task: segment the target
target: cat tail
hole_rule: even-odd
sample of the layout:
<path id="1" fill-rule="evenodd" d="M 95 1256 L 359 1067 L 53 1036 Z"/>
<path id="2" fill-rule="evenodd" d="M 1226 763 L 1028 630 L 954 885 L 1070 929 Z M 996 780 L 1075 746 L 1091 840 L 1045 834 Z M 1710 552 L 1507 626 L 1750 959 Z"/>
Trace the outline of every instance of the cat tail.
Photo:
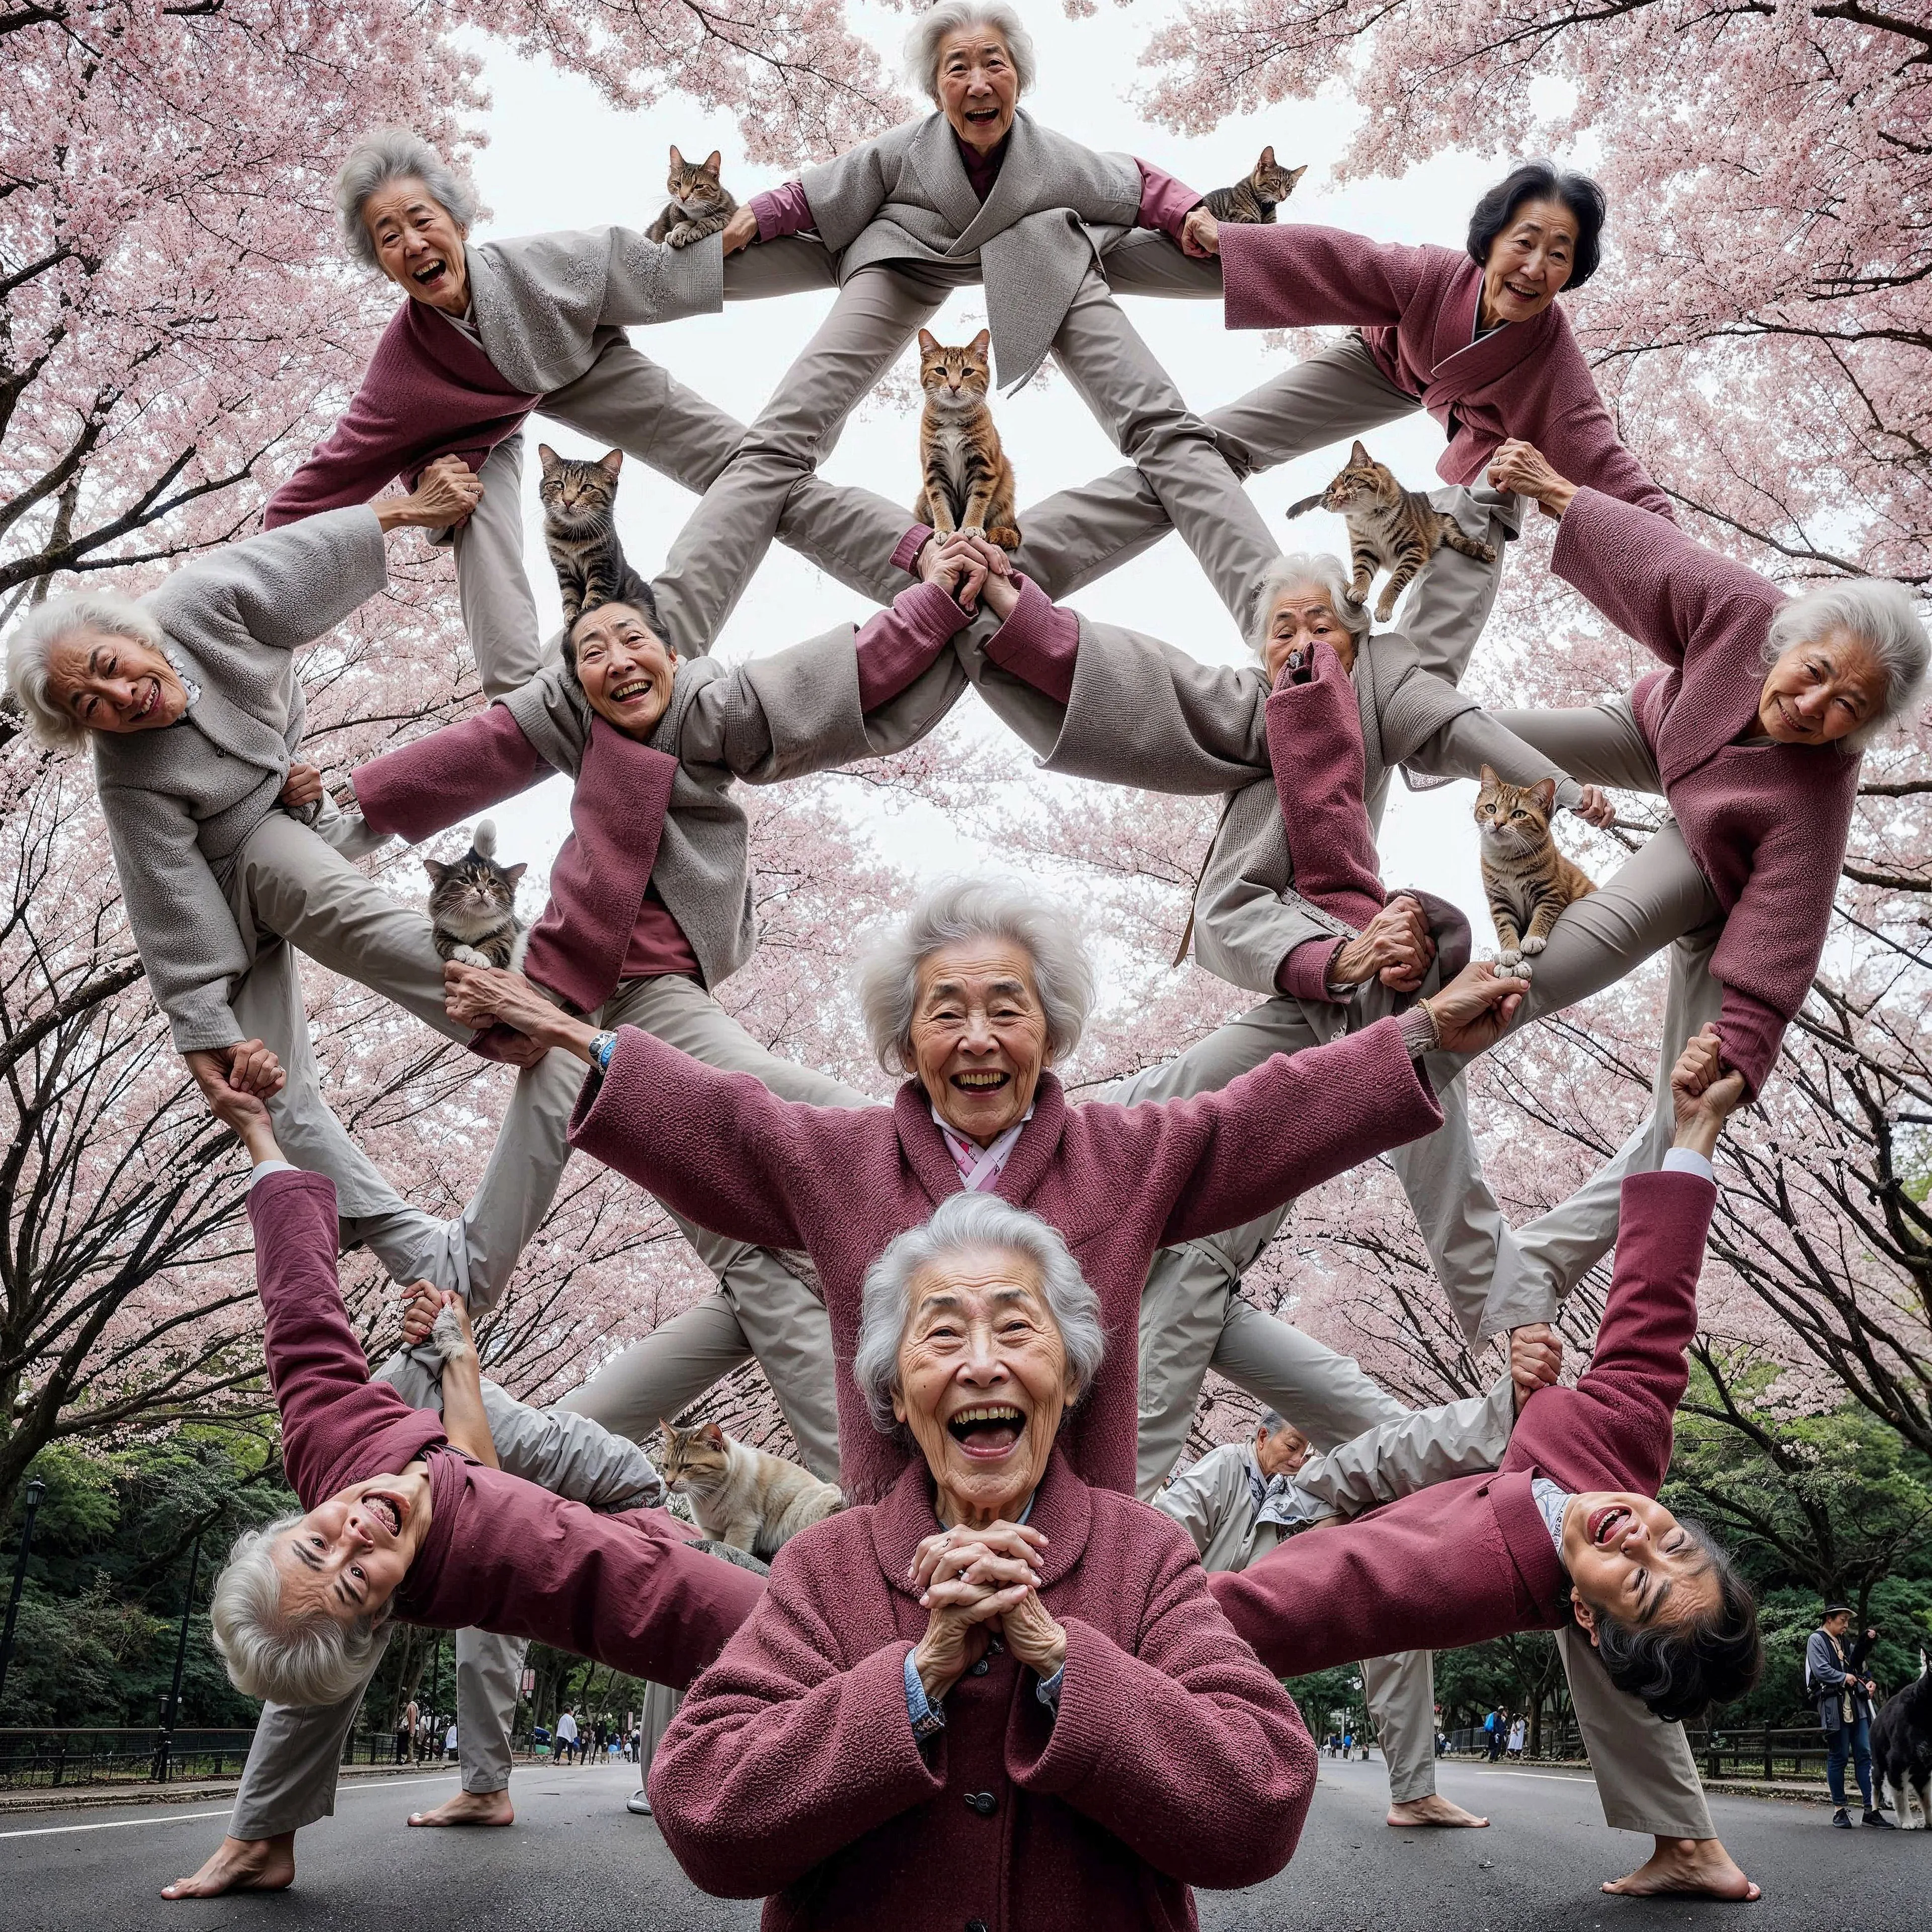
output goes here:
<path id="1" fill-rule="evenodd" d="M 472 836 L 472 848 L 483 856 L 494 860 L 496 848 L 496 830 L 493 820 L 486 818 L 478 823 Z"/>

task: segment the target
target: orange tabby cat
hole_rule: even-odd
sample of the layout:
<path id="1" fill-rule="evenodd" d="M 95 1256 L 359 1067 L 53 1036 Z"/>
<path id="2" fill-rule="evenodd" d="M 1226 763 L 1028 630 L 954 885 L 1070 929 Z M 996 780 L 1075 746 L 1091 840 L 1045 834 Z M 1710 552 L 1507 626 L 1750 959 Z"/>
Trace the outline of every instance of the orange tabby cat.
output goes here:
<path id="1" fill-rule="evenodd" d="M 708 1537 L 767 1560 L 794 1534 L 844 1507 L 840 1491 L 803 1468 L 729 1438 L 715 1422 L 681 1430 L 665 1421 L 662 1472 L 670 1491 L 688 1497 L 698 1526 Z"/>
<path id="2" fill-rule="evenodd" d="M 990 386 L 989 332 L 983 330 L 965 347 L 944 346 L 923 328 L 920 332 L 920 382 L 926 398 L 920 433 L 923 481 L 913 513 L 943 536 L 960 529 L 1009 550 L 1017 549 L 1022 539 L 1015 520 L 1015 480 L 986 400 Z"/>
<path id="3" fill-rule="evenodd" d="M 1549 778 L 1526 788 L 1509 784 L 1485 764 L 1474 811 L 1480 837 L 1480 869 L 1498 941 L 1498 964 L 1528 974 L 1522 961 L 1543 952 L 1558 918 L 1568 905 L 1598 890 L 1593 880 L 1557 848 L 1550 829 L 1558 786 Z"/>

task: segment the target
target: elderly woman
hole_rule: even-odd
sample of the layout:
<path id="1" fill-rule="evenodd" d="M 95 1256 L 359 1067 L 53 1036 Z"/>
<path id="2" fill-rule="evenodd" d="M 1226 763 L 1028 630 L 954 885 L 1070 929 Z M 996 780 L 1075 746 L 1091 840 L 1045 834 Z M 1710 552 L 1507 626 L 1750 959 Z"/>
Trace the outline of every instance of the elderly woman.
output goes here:
<path id="1" fill-rule="evenodd" d="M 380 339 L 349 410 L 268 505 L 268 527 L 370 499 L 398 476 L 408 485 L 428 467 L 446 469 L 464 493 L 444 521 L 453 532 L 460 598 L 486 694 L 494 695 L 527 680 L 542 662 L 538 625 L 522 562 L 521 424 L 537 410 L 601 443 L 615 444 L 698 493 L 709 487 L 744 429 L 632 348 L 623 328 L 718 310 L 722 299 L 829 285 L 831 271 L 823 248 L 803 237 L 725 268 L 715 240 L 677 250 L 617 226 L 471 243 L 476 195 L 430 144 L 404 130 L 389 128 L 357 142 L 342 165 L 335 189 L 343 240 L 352 259 L 392 280 L 407 297 Z M 676 549 L 659 591 L 678 644 L 686 650 L 706 648 L 724 610 L 686 617 L 686 594 L 713 600 L 722 548 L 731 551 L 730 604 L 772 535 L 770 524 L 743 544 L 708 523 Z"/>
<path id="2" fill-rule="evenodd" d="M 1598 269 L 1606 209 L 1600 189 L 1589 178 L 1537 160 L 1521 164 L 1481 196 L 1471 216 L 1464 250 L 1384 244 L 1313 224 L 1221 226 L 1204 207 L 1188 217 L 1189 242 L 1221 256 L 1228 328 L 1349 326 L 1347 340 L 1303 362 L 1245 400 L 1234 433 L 1257 467 L 1280 462 L 1424 408 L 1442 424 L 1450 440 L 1437 470 L 1450 484 L 1473 483 L 1506 438 L 1537 442 L 1572 473 L 1597 489 L 1668 518 L 1670 502 L 1622 442 L 1556 298 L 1563 290 L 1582 287 Z"/>
<path id="3" fill-rule="evenodd" d="M 1177 292 L 1161 266 L 1118 244 L 1136 226 L 1176 236 L 1197 197 L 1159 171 L 1124 154 L 1098 154 L 1034 122 L 1019 103 L 1034 77 L 1034 49 L 1017 9 L 998 0 L 950 0 L 921 14 L 907 42 L 907 76 L 938 111 L 866 142 L 742 208 L 724 232 L 725 248 L 758 250 L 811 227 L 838 256 L 839 298 L 736 452 L 718 485 L 733 506 L 718 511 L 729 525 L 762 516 L 770 527 L 794 484 L 826 455 L 846 417 L 955 287 L 982 282 L 1000 386 L 1023 384 L 1053 354 L 1105 430 L 1145 476 L 1152 494 L 1216 584 L 1246 580 L 1276 548 L 1217 446 L 1120 310 L 1109 287 Z M 1178 266 L 1180 258 L 1162 241 L 1154 251 Z M 1194 292 L 1215 292 L 1205 276 Z"/>
<path id="4" fill-rule="evenodd" d="M 64 752 L 88 744 L 126 910 L 153 994 L 194 1079 L 212 1097 L 245 1068 L 251 1091 L 272 1101 L 279 1132 L 300 1161 L 335 1180 L 347 1240 L 364 1240 L 397 1278 L 475 1287 L 491 1255 L 514 1257 L 537 1225 L 519 1174 L 495 1166 L 461 1218 L 444 1223 L 410 1208 L 340 1126 L 322 1096 L 292 948 L 384 994 L 441 1031 L 466 1039 L 443 1012 L 442 967 L 424 913 L 395 903 L 348 860 L 368 847 L 365 832 L 323 797 L 318 772 L 295 764 L 307 716 L 295 656 L 385 586 L 386 535 L 446 521 L 456 496 L 446 476 L 430 473 L 411 494 L 325 514 L 202 555 L 138 601 L 93 591 L 48 600 L 16 628 L 7 656 L 8 686 L 39 742 Z"/>
<path id="5" fill-rule="evenodd" d="M 1469 974 L 1410 1014 L 1297 1057 L 1276 1054 L 1214 1091 L 1154 1102 L 1145 1094 L 1186 1086 L 1194 1070 L 1254 1053 L 1240 1022 L 1124 1093 L 1122 1100 L 1070 1106 L 1051 1067 L 1076 1045 L 1092 992 L 1091 970 L 1064 914 L 1022 887 L 965 880 L 938 886 L 869 959 L 862 988 L 868 1033 L 882 1064 L 910 1075 L 892 1105 L 832 1109 L 784 1102 L 752 1079 L 715 1071 L 632 1027 L 603 1033 L 558 1010 L 516 976 L 470 970 L 452 1009 L 464 1018 L 496 1018 L 598 1067 L 572 1123 L 572 1143 L 628 1174 L 677 1212 L 726 1236 L 769 1246 L 805 1249 L 815 1264 L 841 1365 L 853 1358 L 863 1272 L 886 1242 L 954 1192 L 996 1191 L 1054 1223 L 1078 1254 L 1114 1333 L 1132 1333 L 1156 1250 L 1241 1226 L 1329 1175 L 1439 1124 L 1440 1112 L 1413 1062 L 1440 1038 L 1473 1047 L 1495 1033 L 1514 1004 L 1509 982 Z M 1100 1378 L 1070 1429 L 1069 1454 L 1082 1474 L 1129 1492 L 1135 1480 L 1136 1369 L 1125 1350 Z M 866 1428 L 841 1377 L 841 1448 L 848 1496 L 875 1502 L 898 1477 L 899 1459 Z"/>
<path id="6" fill-rule="evenodd" d="M 948 642 L 968 619 L 952 590 L 970 597 L 984 571 L 964 542 L 925 546 L 919 583 L 902 590 L 890 612 L 730 669 L 706 656 L 687 661 L 668 638 L 652 587 L 581 612 L 562 640 L 561 660 L 484 710 L 362 765 L 340 794 L 373 832 L 420 842 L 561 771 L 572 778 L 572 831 L 552 868 L 550 903 L 531 933 L 523 970 L 545 993 L 604 1026 L 637 1024 L 712 1064 L 754 1072 L 788 1098 L 842 1105 L 838 1084 L 765 1051 L 717 1003 L 715 990 L 750 958 L 756 943 L 746 815 L 734 795 L 735 780 L 765 784 L 903 748 L 925 734 L 964 688 Z M 604 1421 L 643 1434 L 750 1354 L 763 1361 L 807 1461 L 828 1476 L 838 1467 L 829 1352 L 818 1303 L 777 1258 L 686 1224 L 686 1232 L 722 1283 L 718 1294 L 653 1334 L 646 1354 L 584 1392 Z M 514 1166 L 532 1201 L 548 1206 L 569 1156 L 566 1126 L 584 1074 L 568 1055 L 551 1054 L 520 1078 L 500 1132 L 500 1158 Z M 886 554 L 905 517 L 867 492 L 826 488 L 848 532 L 869 526 Z M 485 1053 L 521 1049 L 522 1036 L 502 1030 L 474 1042 Z M 489 1280 L 507 1281 L 509 1267 L 500 1261 Z"/>
<path id="7" fill-rule="evenodd" d="M 454 1448 L 442 1417 L 412 1406 L 388 1384 L 373 1382 L 336 1279 L 336 1207 L 330 1183 L 284 1163 L 265 1108 L 246 1094 L 214 1099 L 214 1112 L 240 1135 L 258 1172 L 249 1192 L 268 1366 L 281 1418 L 281 1454 L 302 1512 L 244 1534 L 217 1580 L 211 1604 L 211 1627 L 232 1681 L 244 1694 L 287 1705 L 332 1705 L 360 1682 L 392 1618 L 548 1642 L 654 1681 L 682 1688 L 716 1655 L 760 1592 L 758 1580 L 692 1546 L 695 1535 L 662 1510 L 634 1509 L 604 1516 L 494 1466 L 488 1427 L 460 1432 L 472 1454 Z"/>
<path id="8" fill-rule="evenodd" d="M 907 1445 L 904 1467 L 878 1503 L 826 1520 L 788 1545 L 758 1608 L 695 1686 L 660 1748 L 649 1789 L 666 1841 L 694 1881 L 715 1894 L 768 1898 L 766 1927 L 892 1927 L 944 1923 L 1166 1928 L 1193 1923 L 1190 1884 L 1243 1887 L 1276 1873 L 1292 1855 L 1315 1784 L 1315 1752 L 1292 1700 L 1226 1626 L 1186 1534 L 1156 1513 L 1084 1480 L 1058 1437 L 1093 1385 L 1107 1348 L 1102 1306 L 1058 1232 L 1000 1198 L 966 1194 L 892 1242 L 866 1276 L 854 1369 L 878 1426 Z"/>

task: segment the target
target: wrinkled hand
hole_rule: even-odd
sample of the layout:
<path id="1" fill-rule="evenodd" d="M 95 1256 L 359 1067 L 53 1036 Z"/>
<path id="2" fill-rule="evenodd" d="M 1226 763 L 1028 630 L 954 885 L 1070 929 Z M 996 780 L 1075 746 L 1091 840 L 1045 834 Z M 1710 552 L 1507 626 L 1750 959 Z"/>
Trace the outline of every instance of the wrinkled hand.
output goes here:
<path id="1" fill-rule="evenodd" d="M 928 541 L 922 548 L 917 561 L 918 573 L 922 581 L 936 584 L 950 594 L 965 612 L 974 611 L 988 568 L 974 538 L 956 532 Z"/>
<path id="2" fill-rule="evenodd" d="M 1190 211 L 1184 220 L 1180 243 L 1184 254 L 1198 259 L 1219 255 L 1218 221 L 1203 204 Z"/>
<path id="3" fill-rule="evenodd" d="M 286 1078 L 275 1054 L 260 1040 L 250 1040 L 228 1048 L 189 1052 L 182 1057 L 214 1117 L 251 1147 L 257 1140 L 272 1138 L 270 1117 L 264 1101 L 284 1087 Z"/>
<path id="4" fill-rule="evenodd" d="M 1042 1681 L 1050 1678 L 1065 1665 L 1067 1634 L 1044 1605 L 1036 1588 L 1028 1587 L 1018 1603 L 1003 1612 L 1000 1620 L 1001 1632 L 1008 1649 Z"/>
<path id="5" fill-rule="evenodd" d="M 473 1346 L 473 1335 L 462 1298 L 453 1290 L 439 1288 L 424 1280 L 409 1285 L 402 1312 L 402 1333 L 404 1345 L 415 1348 L 428 1339 L 444 1307 L 454 1308 L 464 1336 Z"/>
<path id="6" fill-rule="evenodd" d="M 963 540 L 971 544 L 985 568 L 986 575 L 980 591 L 980 602 L 1002 623 L 1010 617 L 1020 598 L 1022 580 L 1006 550 L 982 537 L 968 537 Z"/>
<path id="7" fill-rule="evenodd" d="M 521 974 L 448 961 L 445 965 L 446 1011 L 453 1022 L 479 1030 L 500 1022 L 538 1042 L 560 1017 L 560 1009 Z"/>
<path id="8" fill-rule="evenodd" d="M 465 524 L 484 494 L 479 478 L 456 456 L 440 457 L 423 471 L 409 500 L 415 506 L 409 520 L 421 527 L 432 529 L 455 528 Z"/>
<path id="9" fill-rule="evenodd" d="M 1602 788 L 1591 784 L 1583 787 L 1582 800 L 1571 809 L 1575 814 L 1596 829 L 1607 830 L 1616 823 L 1616 809 Z"/>
<path id="10" fill-rule="evenodd" d="M 1447 986 L 1427 1000 L 1440 1031 L 1442 1050 L 1456 1053 L 1480 1052 L 1494 1043 L 1510 1023 L 1530 986 L 1528 980 L 1501 973 L 1493 962 L 1472 962 Z"/>
<path id="11" fill-rule="evenodd" d="M 737 208 L 722 232 L 723 253 L 728 256 L 759 240 L 758 216 L 748 205 Z"/>
<path id="12" fill-rule="evenodd" d="M 1499 446 L 1491 460 L 1489 477 L 1492 487 L 1534 498 L 1546 515 L 1560 518 L 1574 497 L 1576 486 L 1558 474 L 1534 446 L 1522 440 L 1508 439 Z"/>
<path id="13" fill-rule="evenodd" d="M 319 768 L 305 763 L 291 764 L 286 779 L 279 796 L 280 804 L 296 809 L 319 802 L 323 793 L 322 776 Z"/>
<path id="14" fill-rule="evenodd" d="M 1672 1070 L 1671 1090 L 1678 1145 L 1693 1148 L 1709 1157 L 1724 1123 L 1744 1098 L 1744 1078 L 1741 1072 L 1724 1071 L 1720 1040 L 1714 1024 L 1706 1024 L 1687 1045 Z"/>
<path id="15" fill-rule="evenodd" d="M 1555 1386 L 1561 1377 L 1563 1352 L 1562 1339 L 1549 1324 L 1538 1322 L 1511 1330 L 1509 1337 L 1509 1362 L 1516 1411 L 1539 1388 Z"/>
<path id="16" fill-rule="evenodd" d="M 1424 910 L 1414 898 L 1400 895 L 1386 903 L 1357 938 L 1344 944 L 1332 960 L 1328 978 L 1335 986 L 1356 986 L 1378 976 L 1382 984 L 1396 991 L 1412 992 L 1419 986 L 1436 955 Z"/>
<path id="17" fill-rule="evenodd" d="M 1030 1526 L 999 1522 L 979 1530 L 957 1525 L 922 1539 L 908 1566 L 908 1577 L 923 1592 L 936 1572 L 940 1558 L 949 1552 L 975 1547 L 992 1555 L 1033 1564 L 1036 1552 L 1046 1548 L 1048 1539 L 1043 1532 Z"/>
<path id="18" fill-rule="evenodd" d="M 998 1548 L 990 1546 L 980 1532 L 975 1539 L 943 1548 L 934 1560 L 920 1600 L 928 1610 L 928 1626 L 914 1649 L 914 1660 L 928 1699 L 941 1700 L 968 1668 L 983 1654 L 1002 1616 L 1032 1590 L 1038 1579 L 1029 1556 L 1013 1556 L 1004 1539 Z"/>

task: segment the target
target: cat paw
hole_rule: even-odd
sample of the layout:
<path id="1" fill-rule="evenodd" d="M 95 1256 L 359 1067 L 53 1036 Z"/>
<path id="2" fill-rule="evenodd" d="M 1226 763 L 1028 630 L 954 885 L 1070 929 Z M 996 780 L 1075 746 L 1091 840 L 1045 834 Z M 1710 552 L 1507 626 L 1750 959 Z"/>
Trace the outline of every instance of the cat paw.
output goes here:
<path id="1" fill-rule="evenodd" d="M 1478 555 L 1480 561 L 1486 564 L 1492 565 L 1497 561 L 1498 552 L 1494 545 L 1484 542 L 1478 545 Z"/>
<path id="2" fill-rule="evenodd" d="M 1392 620 L 1394 609 L 1394 599 L 1391 597 L 1385 596 L 1379 601 L 1376 610 L 1376 619 L 1378 622 L 1386 624 Z"/>
<path id="3" fill-rule="evenodd" d="M 1521 949 L 1522 953 L 1526 956 L 1535 956 L 1545 950 L 1549 942 L 1546 937 L 1530 936 L 1522 940 Z"/>
<path id="4" fill-rule="evenodd" d="M 448 956 L 454 962 L 478 968 L 488 968 L 492 963 L 485 955 L 473 948 L 464 944 L 459 944 L 454 948 Z"/>
<path id="5" fill-rule="evenodd" d="M 1521 951 L 1513 946 L 1499 950 L 1496 962 L 1498 966 L 1507 971 L 1512 971 L 1521 964 L 1522 956 Z"/>
<path id="6" fill-rule="evenodd" d="M 704 238 L 702 231 L 697 225 L 688 223 L 681 223 L 670 230 L 666 238 L 668 245 L 676 249 L 682 249 Z"/>
<path id="7" fill-rule="evenodd" d="M 961 526 L 958 534 L 984 541 L 987 533 L 984 525 L 975 525 Z"/>

